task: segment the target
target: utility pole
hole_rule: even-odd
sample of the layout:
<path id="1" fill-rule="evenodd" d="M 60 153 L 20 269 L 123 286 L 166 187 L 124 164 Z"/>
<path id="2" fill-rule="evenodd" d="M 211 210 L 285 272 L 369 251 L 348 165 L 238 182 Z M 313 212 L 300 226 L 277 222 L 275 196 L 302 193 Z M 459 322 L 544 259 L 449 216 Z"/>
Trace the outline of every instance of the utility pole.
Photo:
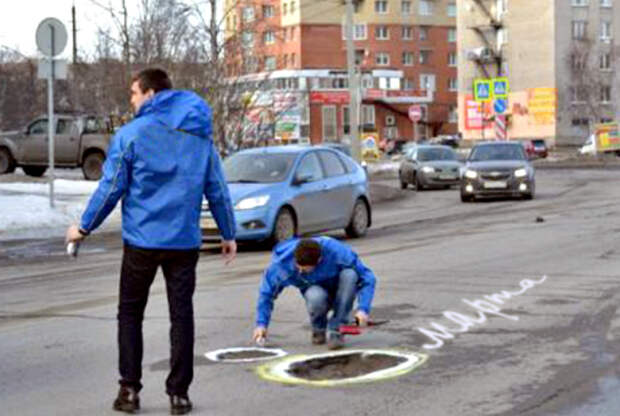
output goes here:
<path id="1" fill-rule="evenodd" d="M 361 144 L 359 134 L 358 109 L 358 81 L 355 70 L 355 63 L 353 37 L 354 33 L 353 22 L 353 15 L 354 11 L 353 4 L 353 0 L 346 0 L 346 37 L 347 59 L 348 74 L 350 98 L 349 112 L 350 124 L 350 132 L 352 155 L 356 161 L 361 162 Z"/>
<path id="2" fill-rule="evenodd" d="M 73 45 L 73 65 L 77 64 L 77 47 L 76 32 L 77 34 L 76 25 L 76 13 L 75 6 L 73 3 L 72 8 L 72 23 Z"/>

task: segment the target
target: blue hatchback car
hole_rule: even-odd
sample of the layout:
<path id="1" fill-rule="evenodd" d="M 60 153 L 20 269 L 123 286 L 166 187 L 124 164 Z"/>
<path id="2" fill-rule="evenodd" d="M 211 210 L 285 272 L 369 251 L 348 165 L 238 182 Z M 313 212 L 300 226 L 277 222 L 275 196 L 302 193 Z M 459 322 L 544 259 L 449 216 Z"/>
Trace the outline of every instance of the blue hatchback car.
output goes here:
<path id="1" fill-rule="evenodd" d="M 371 207 L 367 177 L 361 166 L 345 154 L 323 146 L 278 146 L 243 150 L 226 159 L 223 165 L 234 207 L 237 226 L 237 240 L 269 240 L 274 244 L 293 236 L 343 228 L 349 237 L 362 237 L 371 224 Z M 201 217 L 203 241 L 219 241 L 219 232 L 206 203 L 204 204 Z"/>

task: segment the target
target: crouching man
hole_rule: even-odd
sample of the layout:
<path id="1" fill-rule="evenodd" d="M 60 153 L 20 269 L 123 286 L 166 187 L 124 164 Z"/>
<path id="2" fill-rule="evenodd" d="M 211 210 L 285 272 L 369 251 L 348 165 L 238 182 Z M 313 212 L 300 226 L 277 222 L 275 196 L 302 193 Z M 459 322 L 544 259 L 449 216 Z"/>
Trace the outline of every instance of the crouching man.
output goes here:
<path id="1" fill-rule="evenodd" d="M 375 288 L 376 279 L 372 271 L 362 263 L 358 256 L 349 246 L 329 237 L 319 237 L 299 240 L 294 239 L 281 243 L 274 249 L 271 263 L 267 269 L 260 284 L 256 315 L 256 325 L 253 335 L 254 340 L 259 343 L 265 339 L 275 299 L 286 286 L 296 286 L 304 297 L 312 329 L 312 344 L 324 344 L 327 337 L 328 349 L 338 349 L 343 347 L 343 337 L 339 330 L 341 325 L 349 322 L 354 300 L 357 294 L 357 307 L 355 318 L 361 327 L 367 324 Z M 332 313 L 328 319 L 330 309 Z"/>

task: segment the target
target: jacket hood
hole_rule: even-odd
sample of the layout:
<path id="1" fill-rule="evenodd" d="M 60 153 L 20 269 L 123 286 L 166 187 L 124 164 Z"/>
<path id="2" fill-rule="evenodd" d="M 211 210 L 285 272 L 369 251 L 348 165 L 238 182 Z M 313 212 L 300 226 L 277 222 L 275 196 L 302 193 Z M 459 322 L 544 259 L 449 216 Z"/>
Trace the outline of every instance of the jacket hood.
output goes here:
<path id="1" fill-rule="evenodd" d="M 176 130 L 180 130 L 193 135 L 205 138 L 211 138 L 212 134 L 211 118 L 212 112 L 207 103 L 199 96 L 193 92 L 180 90 L 165 90 L 156 94 L 142 105 L 137 113 L 136 118 L 148 115 L 152 116 L 159 121 L 169 127 Z"/>

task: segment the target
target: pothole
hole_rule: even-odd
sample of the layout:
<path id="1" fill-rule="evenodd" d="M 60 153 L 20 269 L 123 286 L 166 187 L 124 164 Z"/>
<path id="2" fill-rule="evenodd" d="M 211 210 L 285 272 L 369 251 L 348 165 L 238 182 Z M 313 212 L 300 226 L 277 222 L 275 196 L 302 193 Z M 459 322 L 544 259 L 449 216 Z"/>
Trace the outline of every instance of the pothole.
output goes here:
<path id="1" fill-rule="evenodd" d="M 213 361 L 222 362 L 249 362 L 260 361 L 282 357 L 287 354 L 284 350 L 272 348 L 246 347 L 238 347 L 234 348 L 229 348 L 212 351 L 205 354 L 205 357 Z"/>
<path id="2" fill-rule="evenodd" d="M 289 357 L 277 362 L 260 366 L 257 370 L 258 374 L 265 379 L 285 383 L 314 385 L 319 386 L 331 386 L 354 383 L 375 381 L 402 375 L 411 371 L 426 361 L 427 356 L 422 354 L 389 350 L 348 350 L 315 355 Z"/>

